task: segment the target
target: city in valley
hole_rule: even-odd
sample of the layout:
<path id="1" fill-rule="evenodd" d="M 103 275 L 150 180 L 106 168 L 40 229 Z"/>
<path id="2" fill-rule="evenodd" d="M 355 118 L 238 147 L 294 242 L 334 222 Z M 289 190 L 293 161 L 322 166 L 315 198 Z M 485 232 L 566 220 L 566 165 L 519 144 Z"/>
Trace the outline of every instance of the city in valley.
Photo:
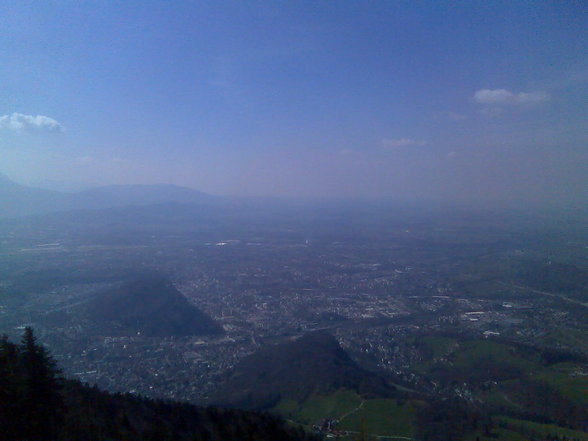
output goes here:
<path id="1" fill-rule="evenodd" d="M 378 373 L 398 387 L 421 392 L 474 398 L 478 385 L 464 377 L 459 381 L 445 382 L 440 370 L 424 369 L 429 364 L 451 362 L 454 352 L 470 344 L 491 344 L 508 351 L 524 347 L 529 351 L 571 353 L 580 360 L 588 353 L 586 342 L 588 296 L 585 289 L 586 271 L 582 269 L 588 258 L 586 239 L 570 220 L 564 224 L 547 219 L 540 224 L 521 213 L 520 217 L 474 212 L 468 220 L 450 213 L 400 212 L 375 208 L 364 216 L 348 217 L 345 222 L 332 222 L 327 208 L 272 215 L 271 224 L 261 216 L 216 214 L 213 223 L 201 221 L 203 214 L 173 212 L 161 225 L 149 208 L 138 209 L 108 225 L 98 220 L 89 223 L 60 217 L 32 218 L 25 222 L 5 221 L 2 227 L 2 294 L 0 308 L 2 331 L 16 336 L 26 326 L 32 326 L 68 376 L 108 390 L 207 404 L 240 360 L 264 347 L 288 341 L 313 331 L 328 331 L 359 365 Z M 128 279 L 139 278 L 155 273 L 166 279 L 184 297 L 222 327 L 221 332 L 144 334 L 140 331 L 124 332 L 97 326 L 84 305 Z M 588 376 L 586 364 L 567 365 L 559 374 L 575 379 Z M 500 369 L 483 380 L 490 387 L 507 374 Z M 158 320 L 157 312 L 151 312 L 154 323 Z M 507 371 L 516 366 L 502 366 Z"/>
<path id="2" fill-rule="evenodd" d="M 0 441 L 575 441 L 588 441 L 588 12 L 586 1 L 236 1 L 4 1 L 0 5 Z"/>

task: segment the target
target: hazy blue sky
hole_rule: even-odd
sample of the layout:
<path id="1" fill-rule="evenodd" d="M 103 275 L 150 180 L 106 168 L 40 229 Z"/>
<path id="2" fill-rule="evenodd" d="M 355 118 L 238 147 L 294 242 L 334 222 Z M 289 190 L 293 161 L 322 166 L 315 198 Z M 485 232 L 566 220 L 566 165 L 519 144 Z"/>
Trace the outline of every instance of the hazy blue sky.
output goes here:
<path id="1" fill-rule="evenodd" d="M 377 197 L 525 204 L 567 202 L 579 205 L 588 202 L 588 5 L 583 1 L 275 1 L 17 1 L 0 1 L 0 171 L 22 183 L 72 189 L 95 184 L 172 182 L 215 194 Z"/>

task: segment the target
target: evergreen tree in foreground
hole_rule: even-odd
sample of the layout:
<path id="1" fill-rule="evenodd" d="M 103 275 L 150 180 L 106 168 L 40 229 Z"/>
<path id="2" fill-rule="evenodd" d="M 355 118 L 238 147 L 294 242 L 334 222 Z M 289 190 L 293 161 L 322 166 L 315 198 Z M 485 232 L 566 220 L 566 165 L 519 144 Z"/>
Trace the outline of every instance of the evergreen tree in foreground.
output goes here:
<path id="1" fill-rule="evenodd" d="M 112 394 L 84 385 L 77 381 L 63 379 L 48 351 L 37 342 L 32 330 L 27 328 L 19 345 L 11 343 L 6 336 L 0 337 L 0 440 L 5 441 L 178 441 L 316 441 L 315 437 L 308 435 L 298 428 L 291 428 L 280 418 L 264 413 L 225 409 L 199 407 L 184 403 L 148 399 L 128 394 Z"/>
<path id="2" fill-rule="evenodd" d="M 0 337 L 0 428 L 6 441 L 22 441 L 37 440 L 50 441 L 57 440 L 61 423 L 61 416 L 63 412 L 63 402 L 60 392 L 59 372 L 55 367 L 55 363 L 44 348 L 38 344 L 31 328 L 26 328 L 20 345 L 16 345 L 8 341 L 6 336 Z"/>
<path id="3" fill-rule="evenodd" d="M 31 328 L 27 327 L 21 341 L 21 362 L 23 375 L 21 388 L 22 400 L 22 409 L 27 419 L 22 426 L 26 440 L 43 440 L 51 441 L 57 439 L 63 410 L 63 401 L 60 391 L 60 382 L 58 378 L 59 372 L 56 368 L 55 363 L 44 347 L 38 344 Z"/>
<path id="4" fill-rule="evenodd" d="M 19 348 L 8 340 L 4 335 L 0 340 L 0 428 L 6 440 L 9 441 L 20 439 L 20 430 L 21 424 L 20 420 L 23 418 L 21 406 L 21 388 Z"/>

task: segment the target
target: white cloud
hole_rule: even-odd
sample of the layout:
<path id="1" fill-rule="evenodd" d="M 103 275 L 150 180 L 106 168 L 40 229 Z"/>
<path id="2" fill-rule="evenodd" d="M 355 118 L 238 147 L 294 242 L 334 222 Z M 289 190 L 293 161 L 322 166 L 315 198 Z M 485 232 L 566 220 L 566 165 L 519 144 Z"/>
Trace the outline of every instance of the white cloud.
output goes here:
<path id="1" fill-rule="evenodd" d="M 427 142 L 419 140 L 408 138 L 401 138 L 397 139 L 384 139 L 380 142 L 384 147 L 395 148 L 407 147 L 412 146 L 423 146 L 427 145 Z"/>
<path id="2" fill-rule="evenodd" d="M 540 92 L 526 92 L 514 93 L 505 89 L 481 89 L 476 91 L 473 98 L 478 103 L 484 105 L 519 105 L 538 104 L 547 101 L 549 97 L 546 93 Z"/>
<path id="3" fill-rule="evenodd" d="M 13 113 L 10 115 L 6 115 L 0 116 L 0 129 L 11 130 L 17 132 L 39 132 L 60 133 L 64 132 L 64 127 L 57 121 L 49 117 L 41 115 L 27 115 L 19 113 Z"/>

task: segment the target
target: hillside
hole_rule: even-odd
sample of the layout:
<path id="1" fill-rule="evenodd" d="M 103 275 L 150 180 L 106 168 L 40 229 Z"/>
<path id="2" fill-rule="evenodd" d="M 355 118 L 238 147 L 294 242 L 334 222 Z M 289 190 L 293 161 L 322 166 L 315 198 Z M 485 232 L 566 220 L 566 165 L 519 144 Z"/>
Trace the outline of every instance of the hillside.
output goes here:
<path id="1" fill-rule="evenodd" d="M 19 185 L 0 173 L 0 217 L 7 217 L 27 215 L 52 211 L 56 208 L 59 210 L 67 207 L 69 198 L 67 194 L 53 191 Z"/>
<path id="2" fill-rule="evenodd" d="M 399 389 L 394 398 L 375 398 L 347 390 L 341 390 L 331 393 L 317 392 L 302 401 L 283 398 L 271 409 L 289 420 L 304 424 L 324 424 L 327 420 L 338 431 L 365 432 L 393 438 L 411 438 L 429 441 L 491 439 L 506 441 L 516 439 L 536 441 L 550 439 L 588 440 L 587 396 L 586 360 L 583 354 L 558 350 L 543 350 L 498 339 L 476 339 L 445 333 L 405 337 L 397 353 L 411 352 L 413 356 L 411 370 L 415 381 L 409 383 L 399 377 L 395 378 Z M 403 388 L 402 384 L 415 389 Z M 426 391 L 427 384 L 433 387 Z"/>
<path id="3" fill-rule="evenodd" d="M 359 367 L 339 345 L 334 337 L 327 333 L 317 332 L 308 334 L 296 340 L 262 349 L 241 361 L 221 389 L 215 401 L 225 405 L 247 408 L 270 408 L 280 400 L 286 398 L 302 402 L 312 394 L 328 394 L 341 389 L 353 390 L 364 396 L 391 396 L 395 389 L 376 375 Z"/>
<path id="4" fill-rule="evenodd" d="M 128 394 L 111 394 L 60 377 L 52 359 L 41 345 L 37 344 L 30 328 L 26 332 L 20 345 L 13 344 L 4 338 L 0 340 L 0 376 L 2 383 L 0 390 L 0 432 L 4 441 L 35 439 L 47 441 L 113 441 L 117 440 L 138 441 L 208 441 L 233 440 L 266 441 L 274 440 L 301 441 L 314 439 L 306 434 L 299 428 L 288 426 L 283 420 L 271 415 L 244 411 L 197 407 L 189 404 L 149 400 L 141 397 Z"/>
<path id="5" fill-rule="evenodd" d="M 144 276 L 125 282 L 114 288 L 101 293 L 91 301 L 70 312 L 96 325 L 98 330 L 103 329 L 110 334 L 126 335 L 140 333 L 144 335 L 157 337 L 219 334 L 223 332 L 222 327 L 210 317 L 188 301 L 169 281 L 162 277 L 156 276 Z"/>

